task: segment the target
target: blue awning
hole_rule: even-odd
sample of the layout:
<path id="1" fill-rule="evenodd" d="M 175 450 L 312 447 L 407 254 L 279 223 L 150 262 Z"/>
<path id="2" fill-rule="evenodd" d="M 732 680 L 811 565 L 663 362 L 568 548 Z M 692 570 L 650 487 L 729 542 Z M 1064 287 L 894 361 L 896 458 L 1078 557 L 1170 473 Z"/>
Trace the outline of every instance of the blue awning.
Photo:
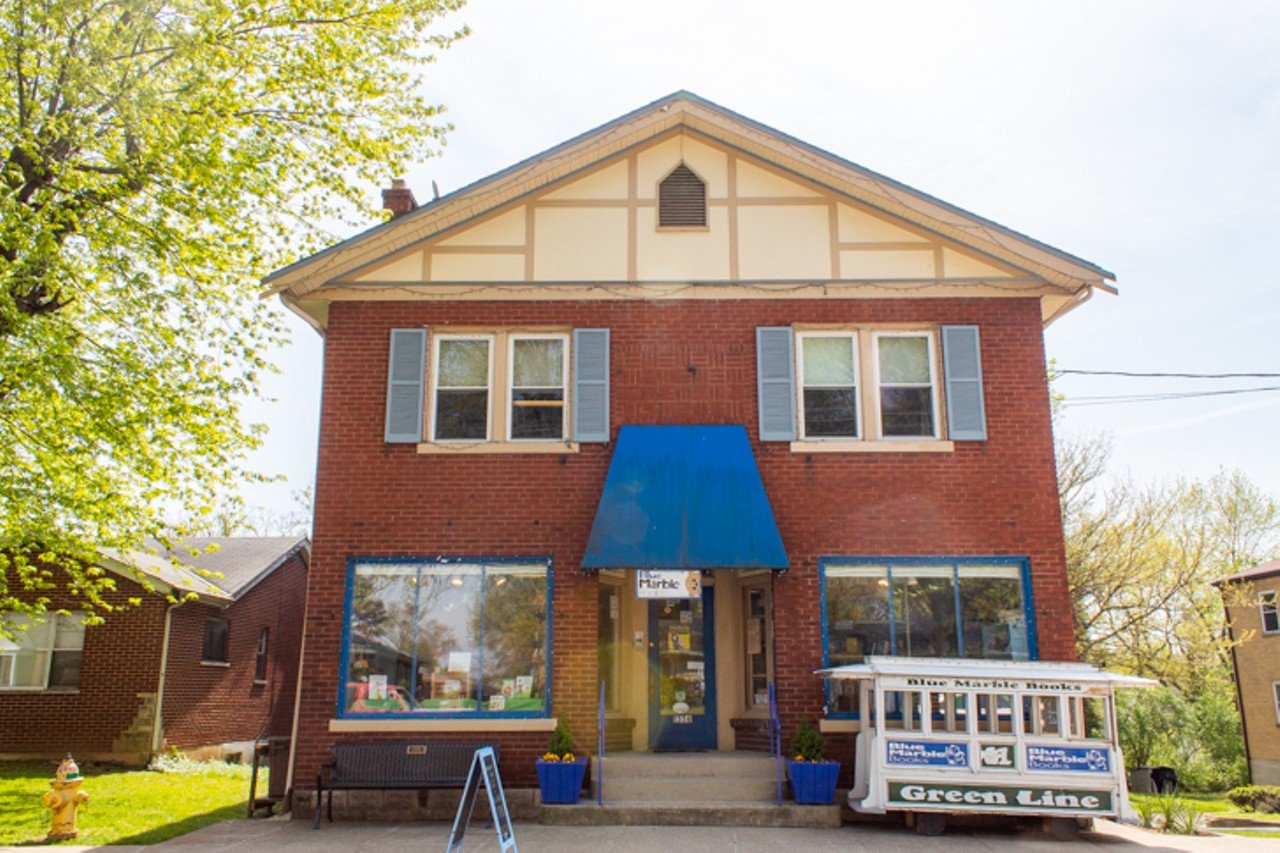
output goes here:
<path id="1" fill-rule="evenodd" d="M 624 426 L 620 431 L 582 564 L 584 568 L 693 569 L 787 569 L 789 563 L 743 426 Z"/>

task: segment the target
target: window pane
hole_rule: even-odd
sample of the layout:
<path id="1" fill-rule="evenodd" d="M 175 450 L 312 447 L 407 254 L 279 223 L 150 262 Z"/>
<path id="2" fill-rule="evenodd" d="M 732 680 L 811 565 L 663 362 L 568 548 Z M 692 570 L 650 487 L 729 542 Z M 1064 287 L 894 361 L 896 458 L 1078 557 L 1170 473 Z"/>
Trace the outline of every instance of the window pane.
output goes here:
<path id="1" fill-rule="evenodd" d="M 541 712 L 545 710 L 547 581 L 545 568 L 515 570 L 491 566 L 487 571 L 484 607 L 484 683 L 481 697 L 483 709 L 490 711 Z"/>
<path id="2" fill-rule="evenodd" d="M 488 390 L 469 390 L 465 391 L 441 389 L 437 391 L 436 426 L 436 439 L 476 439 L 483 440 L 487 438 Z"/>
<path id="3" fill-rule="evenodd" d="M 564 410 L 563 403 L 563 389 L 560 390 L 532 391 L 513 390 L 512 394 L 513 402 L 511 416 L 511 433 L 513 439 L 563 439 Z"/>
<path id="4" fill-rule="evenodd" d="M 205 622 L 202 660 L 209 662 L 227 662 L 228 632 L 228 625 L 226 621 L 218 619 L 210 619 Z"/>
<path id="5" fill-rule="evenodd" d="M 48 652 L 42 651 L 24 651 L 10 655 L 5 656 L 8 663 L 5 668 L 8 677 L 5 686 L 16 687 L 43 688 L 45 684 L 45 676 L 48 665 Z"/>
<path id="6" fill-rule="evenodd" d="M 414 632 L 414 608 L 417 568 L 412 565 L 389 564 L 356 566 L 353 584 L 350 631 L 349 669 L 346 687 L 346 710 L 362 713 L 375 713 L 408 710 L 410 705 L 407 687 L 411 675 Z"/>
<path id="7" fill-rule="evenodd" d="M 77 650 L 83 648 L 85 630 L 85 626 L 82 621 L 84 615 L 76 613 L 69 616 L 59 614 L 57 618 L 54 648 L 66 650 Z"/>
<path id="8" fill-rule="evenodd" d="M 768 707 L 769 663 L 769 638 L 767 605 L 768 601 L 767 592 L 763 589 L 749 589 L 745 591 L 746 601 L 745 628 L 745 645 L 747 656 L 748 691 L 746 699 L 749 706 Z"/>
<path id="9" fill-rule="evenodd" d="M 857 576 L 840 576 L 837 569 L 828 570 L 826 584 L 828 661 L 831 667 L 861 662 L 866 655 L 890 653 L 888 584 L 885 569 L 876 570 L 860 570 Z M 829 682 L 830 712 L 857 713 L 857 682 L 852 680 L 833 680 Z"/>
<path id="10" fill-rule="evenodd" d="M 598 677 L 605 683 L 606 707 L 611 710 L 618 710 L 620 693 L 619 674 L 621 647 L 620 615 L 621 603 L 621 592 L 619 587 L 601 584 L 598 589 Z"/>
<path id="11" fill-rule="evenodd" d="M 808 386 L 851 386 L 855 384 L 852 345 L 854 340 L 850 337 L 823 337 L 801 337 L 803 352 L 803 385 Z"/>
<path id="12" fill-rule="evenodd" d="M 1028 660 L 1027 638 L 1022 593 L 1022 583 L 1016 569 L 1011 569 L 1015 574 L 1011 577 L 966 576 L 966 567 L 961 567 L 960 600 L 966 657 L 1011 660 Z"/>
<path id="13" fill-rule="evenodd" d="M 74 688 L 78 686 L 83 652 L 76 650 L 72 651 L 57 651 L 53 653 L 50 667 L 48 687 Z"/>
<path id="14" fill-rule="evenodd" d="M 437 383 L 438 387 L 488 387 L 488 363 L 489 341 L 479 339 L 468 340 L 450 339 L 442 339 L 439 343 L 438 352 Z"/>
<path id="15" fill-rule="evenodd" d="M 481 656 L 479 632 L 482 609 L 481 567 L 477 565 L 429 565 L 422 568 L 416 641 L 418 671 L 415 704 L 416 710 L 449 712 L 477 710 Z"/>
<path id="16" fill-rule="evenodd" d="M 878 338 L 880 380 L 882 384 L 915 383 L 930 383 L 930 372 L 928 354 L 928 339 L 924 337 L 910 337 L 891 336 Z"/>
<path id="17" fill-rule="evenodd" d="M 934 436 L 932 389 L 928 387 L 923 388 L 882 388 L 880 392 L 881 402 L 881 424 L 882 434 L 888 436 Z"/>
<path id="18" fill-rule="evenodd" d="M 857 433 L 855 391 L 852 387 L 843 389 L 805 389 L 803 393 L 805 412 L 804 428 L 807 437 L 856 437 Z"/>
<path id="19" fill-rule="evenodd" d="M 957 655 L 954 585 L 950 569 L 941 567 L 903 568 L 894 567 L 892 574 L 893 606 L 896 631 L 897 654 L 912 656 L 935 656 L 948 657 Z"/>
<path id="20" fill-rule="evenodd" d="M 563 383 L 563 341 L 558 339 L 518 339 L 513 342 L 513 387 L 546 388 L 561 387 Z"/>

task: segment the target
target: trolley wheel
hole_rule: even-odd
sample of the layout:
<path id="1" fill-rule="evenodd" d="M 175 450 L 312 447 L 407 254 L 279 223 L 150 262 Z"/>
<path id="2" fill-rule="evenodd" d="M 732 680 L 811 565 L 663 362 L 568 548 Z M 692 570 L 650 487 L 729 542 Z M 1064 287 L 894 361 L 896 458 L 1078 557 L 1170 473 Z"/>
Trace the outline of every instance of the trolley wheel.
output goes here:
<path id="1" fill-rule="evenodd" d="M 1053 818 L 1045 818 L 1045 831 L 1055 839 L 1061 841 L 1072 841 L 1077 839 L 1080 831 L 1080 825 L 1077 819 L 1073 817 L 1055 817 Z"/>
<path id="2" fill-rule="evenodd" d="M 915 823 L 917 833 L 925 836 L 934 837 L 942 835 L 946 827 L 947 817 L 946 813 L 931 812 L 915 813 Z"/>

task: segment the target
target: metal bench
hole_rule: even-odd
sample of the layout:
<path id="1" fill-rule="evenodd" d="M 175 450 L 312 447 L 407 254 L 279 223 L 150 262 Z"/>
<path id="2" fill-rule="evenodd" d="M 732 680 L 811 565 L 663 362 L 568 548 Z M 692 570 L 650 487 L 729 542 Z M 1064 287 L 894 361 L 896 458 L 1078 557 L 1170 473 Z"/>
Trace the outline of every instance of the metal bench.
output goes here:
<path id="1" fill-rule="evenodd" d="M 316 779 L 316 805 L 312 828 L 319 829 L 323 793 L 329 792 L 327 814 L 329 822 L 333 821 L 332 796 L 333 790 L 356 790 L 401 789 L 426 790 L 430 788 L 462 787 L 465 783 L 475 751 L 483 747 L 497 745 L 477 743 L 436 743 L 383 742 L 379 743 L 339 743 L 334 745 L 331 763 L 320 766 Z"/>

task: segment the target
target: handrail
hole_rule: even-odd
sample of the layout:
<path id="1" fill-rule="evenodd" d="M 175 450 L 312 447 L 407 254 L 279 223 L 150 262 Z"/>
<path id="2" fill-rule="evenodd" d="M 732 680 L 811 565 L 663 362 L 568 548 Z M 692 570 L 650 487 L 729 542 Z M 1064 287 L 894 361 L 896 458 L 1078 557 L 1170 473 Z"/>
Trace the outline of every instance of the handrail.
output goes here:
<path id="1" fill-rule="evenodd" d="M 603 787 L 606 734 L 605 711 L 606 682 L 602 680 L 600 684 L 598 712 L 597 774 L 596 784 L 597 788 L 597 804 L 603 806 Z"/>
<path id="2" fill-rule="evenodd" d="M 781 728 L 778 709 L 775 685 L 771 681 L 768 686 L 769 696 L 769 727 L 770 749 L 775 758 L 776 774 L 776 804 L 780 807 L 782 803 L 782 786 L 783 770 L 781 744 Z"/>

